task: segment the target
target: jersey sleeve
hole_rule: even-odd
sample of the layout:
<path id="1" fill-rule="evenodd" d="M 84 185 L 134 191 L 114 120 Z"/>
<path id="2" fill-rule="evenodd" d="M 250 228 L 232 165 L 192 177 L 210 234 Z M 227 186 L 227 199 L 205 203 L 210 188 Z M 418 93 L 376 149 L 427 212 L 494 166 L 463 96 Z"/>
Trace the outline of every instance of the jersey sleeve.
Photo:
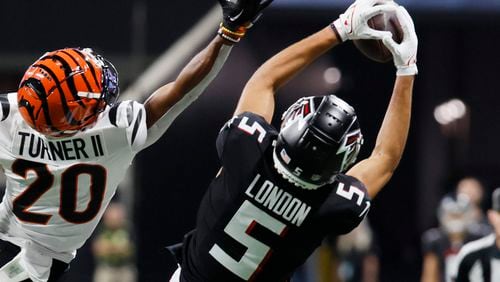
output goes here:
<path id="1" fill-rule="evenodd" d="M 263 153 L 273 143 L 273 136 L 277 135 L 276 130 L 266 121 L 260 116 L 250 112 L 246 112 L 234 117 L 225 124 L 219 133 L 216 144 L 219 158 L 223 166 L 227 168 L 241 163 L 252 164 L 255 160 L 260 159 Z"/>
<path id="2" fill-rule="evenodd" d="M 110 109 L 109 114 L 110 123 L 116 127 L 125 129 L 128 142 L 134 151 L 139 151 L 144 147 L 147 136 L 147 130 L 145 110 L 143 105 L 135 101 L 124 101 L 115 105 Z"/>
<path id="3" fill-rule="evenodd" d="M 332 185 L 334 185 L 330 201 L 328 202 L 330 213 L 335 213 L 330 215 L 335 221 L 331 227 L 335 234 L 339 235 L 348 233 L 358 226 L 368 213 L 371 205 L 371 201 L 368 195 L 367 189 L 363 183 L 354 177 L 341 174 L 339 174 Z"/>
<path id="4" fill-rule="evenodd" d="M 9 94 L 0 94 L 0 122 L 2 122 L 8 118 L 11 112 L 12 103 L 8 100 L 10 99 L 14 99 L 18 96 L 14 94 L 16 93 L 13 93 Z"/>

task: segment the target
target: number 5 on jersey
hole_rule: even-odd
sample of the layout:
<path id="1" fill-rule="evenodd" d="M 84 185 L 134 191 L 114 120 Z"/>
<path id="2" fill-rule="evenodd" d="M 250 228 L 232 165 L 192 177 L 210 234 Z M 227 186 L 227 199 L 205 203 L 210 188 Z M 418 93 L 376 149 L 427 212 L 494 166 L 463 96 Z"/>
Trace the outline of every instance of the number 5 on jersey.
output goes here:
<path id="1" fill-rule="evenodd" d="M 351 185 L 352 186 L 347 187 L 348 189 L 345 188 L 345 184 L 340 182 L 336 191 L 336 194 L 348 200 L 353 200 L 355 195 L 357 196 L 356 199 L 356 204 L 361 207 L 364 197 L 365 199 L 365 194 L 363 191 L 356 187 Z M 363 217 L 368 211 L 371 205 L 370 201 L 366 201 L 366 206 L 362 212 L 360 213 L 359 217 Z"/>
<path id="2" fill-rule="evenodd" d="M 218 262 L 233 273 L 246 281 L 250 280 L 254 274 L 258 272 L 260 266 L 270 254 L 271 248 L 265 244 L 257 240 L 249 235 L 251 231 L 257 223 L 268 229 L 281 237 L 285 232 L 287 226 L 258 208 L 249 201 L 245 201 L 226 226 L 224 230 L 227 234 L 248 248 L 239 261 L 228 255 L 219 245 L 215 244 L 209 252 Z"/>
<path id="3" fill-rule="evenodd" d="M 248 125 L 249 118 L 245 116 L 242 119 L 238 126 L 238 128 L 250 135 L 255 135 L 253 134 L 258 133 L 258 135 L 257 139 L 259 143 L 262 143 L 265 137 L 267 132 L 266 131 L 257 121 L 254 121 L 252 125 Z"/>

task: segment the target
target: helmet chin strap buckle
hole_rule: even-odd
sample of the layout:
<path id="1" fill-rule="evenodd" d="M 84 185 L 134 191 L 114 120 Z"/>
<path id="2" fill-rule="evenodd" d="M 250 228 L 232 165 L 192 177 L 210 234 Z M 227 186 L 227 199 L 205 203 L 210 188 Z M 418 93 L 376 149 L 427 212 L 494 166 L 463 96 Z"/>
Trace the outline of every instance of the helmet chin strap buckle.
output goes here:
<path id="1" fill-rule="evenodd" d="M 102 93 L 85 92 L 80 91 L 76 94 L 80 97 L 87 98 L 97 99 L 101 98 L 102 94 Z"/>

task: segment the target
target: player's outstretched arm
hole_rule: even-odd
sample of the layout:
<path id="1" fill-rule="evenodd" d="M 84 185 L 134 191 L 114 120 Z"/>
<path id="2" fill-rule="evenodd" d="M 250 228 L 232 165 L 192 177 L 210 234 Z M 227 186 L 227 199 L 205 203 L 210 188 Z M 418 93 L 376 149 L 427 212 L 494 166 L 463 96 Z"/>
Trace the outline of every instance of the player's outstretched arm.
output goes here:
<path id="1" fill-rule="evenodd" d="M 399 7 L 397 11 L 398 19 L 401 23 L 404 34 L 404 38 L 401 44 L 395 43 L 392 38 L 384 37 L 384 43 L 393 54 L 395 64 L 397 68 L 397 76 L 392 96 L 381 127 L 378 134 L 375 147 L 370 157 L 360 162 L 348 171 L 347 174 L 355 177 L 362 181 L 367 187 L 369 195 L 373 198 L 391 178 L 401 159 L 407 139 L 410 122 L 412 98 L 414 77 L 418 72 L 416 64 L 416 57 L 418 45 L 418 41 L 411 17 L 403 7 Z"/>
<path id="2" fill-rule="evenodd" d="M 387 11 L 393 11 L 397 8 L 392 4 L 374 6 L 375 0 L 358 0 L 332 24 L 281 51 L 266 62 L 257 70 L 247 83 L 244 89 L 235 112 L 235 115 L 248 111 L 260 115 L 270 122 L 274 112 L 274 95 L 279 88 L 323 54 L 338 44 L 346 40 L 357 39 L 379 39 L 392 36 L 387 32 L 374 30 L 368 27 L 367 21 L 375 15 Z M 348 23 L 344 25 L 339 25 L 339 22 Z M 347 21 L 346 15 L 350 15 Z M 355 4 L 358 6 L 354 9 Z"/>
<path id="3" fill-rule="evenodd" d="M 149 129 L 159 120 L 163 117 L 173 119 L 177 116 L 168 111 L 176 110 L 174 106 L 178 103 L 180 103 L 177 107 L 177 114 L 181 112 L 202 93 L 219 72 L 229 55 L 232 48 L 233 42 L 228 41 L 217 35 L 209 44 L 209 45 L 195 56 L 191 60 L 183 69 L 178 76 L 175 81 L 167 84 L 158 89 L 149 97 L 145 103 L 145 107 L 147 116 L 147 125 Z"/>
<path id="4" fill-rule="evenodd" d="M 235 112 L 235 115 L 248 111 L 261 115 L 270 123 L 274 112 L 274 95 L 277 90 L 296 74 L 328 50 L 339 43 L 336 35 L 330 27 L 326 27 L 320 31 L 294 44 L 275 55 L 261 66 L 253 75 L 247 83 L 242 93 Z"/>
<path id="5" fill-rule="evenodd" d="M 223 19 L 218 31 L 218 35 L 210 42 L 208 46 L 195 56 L 183 69 L 178 76 L 175 81 L 164 86 L 155 91 L 148 99 L 145 103 L 146 115 L 146 121 L 148 129 L 148 145 L 156 141 L 165 131 L 177 116 L 193 102 L 196 100 L 220 71 L 230 53 L 233 44 L 239 42 L 246 32 L 260 16 L 262 10 L 270 4 L 272 0 L 263 1 L 257 0 L 219 0 L 223 13 Z"/>

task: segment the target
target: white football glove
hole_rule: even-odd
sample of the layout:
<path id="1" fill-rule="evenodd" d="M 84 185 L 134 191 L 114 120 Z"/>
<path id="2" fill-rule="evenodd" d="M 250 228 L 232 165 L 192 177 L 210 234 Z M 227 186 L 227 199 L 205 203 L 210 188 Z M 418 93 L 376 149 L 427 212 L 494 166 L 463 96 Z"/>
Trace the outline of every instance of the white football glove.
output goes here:
<path id="1" fill-rule="evenodd" d="M 418 40 L 412 18 L 404 7 L 400 6 L 396 12 L 398 20 L 402 28 L 404 38 L 400 44 L 396 43 L 391 37 L 384 37 L 383 40 L 384 45 L 388 48 L 393 55 L 395 65 L 397 69 L 397 76 L 402 76 L 415 75 L 419 72 L 416 64 L 417 58 Z"/>
<path id="2" fill-rule="evenodd" d="M 390 32 L 386 31 L 380 31 L 370 28 L 368 24 L 368 20 L 377 15 L 386 12 L 395 12 L 398 6 L 395 2 L 388 0 L 356 0 L 346 11 L 340 15 L 338 19 L 333 22 L 332 26 L 337 32 L 343 42 L 347 40 L 368 39 L 381 39 L 387 36 L 392 36 Z"/>

